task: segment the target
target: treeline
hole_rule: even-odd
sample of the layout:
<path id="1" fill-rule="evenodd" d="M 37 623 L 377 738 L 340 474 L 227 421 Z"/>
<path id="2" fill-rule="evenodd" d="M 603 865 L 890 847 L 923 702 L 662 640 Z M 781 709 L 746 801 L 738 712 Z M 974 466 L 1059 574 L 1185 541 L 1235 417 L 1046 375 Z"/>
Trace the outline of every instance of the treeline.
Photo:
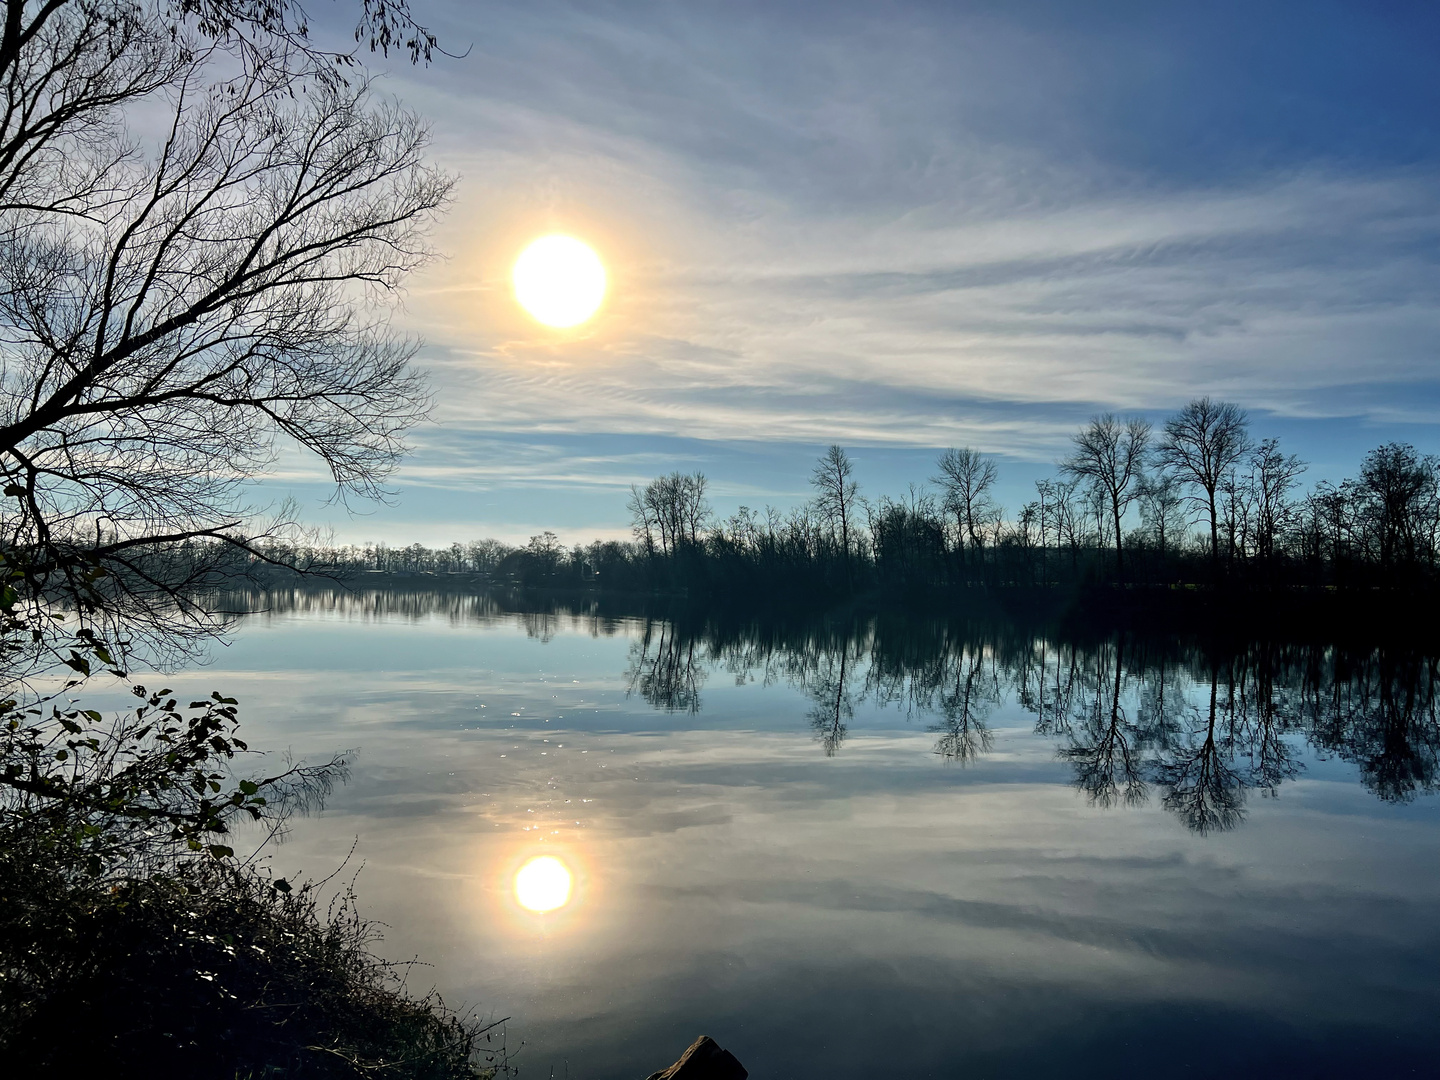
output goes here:
<path id="1" fill-rule="evenodd" d="M 257 548 L 275 563 L 346 575 L 478 575 L 496 583 L 678 593 L 699 597 L 834 598 L 869 592 L 929 593 L 980 587 L 1199 586 L 1248 591 L 1303 588 L 1348 591 L 1432 589 L 1440 562 L 1440 462 L 1405 443 L 1387 443 L 1366 454 L 1354 478 L 1301 488 L 1307 465 L 1272 438 L 1255 440 L 1243 409 L 1202 397 L 1154 428 L 1143 419 L 1098 415 L 1077 433 L 1054 475 L 1036 482 L 1033 497 L 1012 511 L 995 500 L 1000 467 L 992 457 L 970 448 L 949 449 L 938 457 L 932 477 L 899 496 L 862 493 L 848 452 L 830 446 L 811 473 L 814 498 L 787 511 L 743 507 L 725 519 L 713 512 L 704 474 L 673 473 L 632 488 L 628 503 L 634 539 L 565 546 L 549 531 L 516 548 L 488 539 L 441 548 L 262 543 Z"/>
<path id="2" fill-rule="evenodd" d="M 1249 590 L 1299 586 L 1354 589 L 1433 587 L 1440 550 L 1440 463 L 1405 443 L 1389 443 L 1367 453 L 1355 478 L 1299 490 L 1307 465 L 1273 439 L 1254 440 L 1247 415 L 1235 405 L 1202 399 L 1192 402 L 1156 429 L 1142 419 L 1099 415 L 1079 431 L 1055 475 L 1036 482 L 1033 498 L 1011 512 L 994 499 L 999 473 L 995 459 L 969 448 L 947 450 L 938 458 L 933 476 L 899 496 L 866 497 L 854 479 L 854 463 L 843 448 L 831 446 L 810 476 L 815 498 L 787 512 L 741 510 L 721 521 L 709 512 L 703 475 L 673 474 L 631 491 L 630 508 L 639 554 L 653 581 L 691 588 L 740 588 L 786 593 L 801 589 L 850 592 L 867 588 L 914 590 L 972 586 L 1049 587 L 1074 584 L 1222 585 Z"/>

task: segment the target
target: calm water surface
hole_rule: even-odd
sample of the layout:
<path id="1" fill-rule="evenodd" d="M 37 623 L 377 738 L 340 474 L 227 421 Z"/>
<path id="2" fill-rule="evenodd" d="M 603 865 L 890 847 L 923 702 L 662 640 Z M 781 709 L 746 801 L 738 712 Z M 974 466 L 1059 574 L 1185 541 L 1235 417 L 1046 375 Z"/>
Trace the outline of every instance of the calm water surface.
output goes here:
<path id="1" fill-rule="evenodd" d="M 700 628 L 570 613 L 508 614 L 489 598 L 385 594 L 274 596 L 205 667 L 166 681 L 241 698 L 250 743 L 313 759 L 353 749 L 352 777 L 273 854 L 278 871 L 328 875 L 353 848 L 363 913 L 386 924 L 385 954 L 426 960 L 409 982 L 509 1020 L 508 1040 L 527 1076 L 634 1080 L 668 1063 L 702 1031 L 733 1051 L 756 1078 L 1108 1076 L 1130 1068 L 1190 1075 L 1348 1076 L 1433 1075 L 1440 1037 L 1440 829 L 1435 665 L 1428 657 L 1266 645 L 1216 652 L 1133 639 L 1073 642 L 931 624 Z M 538 916 L 516 903 L 513 876 L 529 857 L 549 854 L 568 865 L 576 885 L 564 908 Z"/>

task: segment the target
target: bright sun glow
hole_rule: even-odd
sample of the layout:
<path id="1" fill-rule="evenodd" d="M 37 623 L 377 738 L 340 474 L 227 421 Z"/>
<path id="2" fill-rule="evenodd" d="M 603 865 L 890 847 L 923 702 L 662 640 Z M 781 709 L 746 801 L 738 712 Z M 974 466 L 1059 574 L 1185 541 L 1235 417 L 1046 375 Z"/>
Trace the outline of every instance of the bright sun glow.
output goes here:
<path id="1" fill-rule="evenodd" d="M 548 912 L 563 906 L 569 900 L 573 878 L 563 862 L 552 856 L 541 856 L 529 860 L 516 874 L 514 884 L 515 896 L 520 905 L 534 912 Z"/>
<path id="2" fill-rule="evenodd" d="M 605 296 L 607 280 L 605 268 L 594 251 L 580 240 L 564 235 L 551 235 L 535 240 L 521 253 L 512 270 L 512 279 L 517 300 L 525 310 L 541 323 L 556 328 L 568 328 L 584 322 L 596 312 Z"/>

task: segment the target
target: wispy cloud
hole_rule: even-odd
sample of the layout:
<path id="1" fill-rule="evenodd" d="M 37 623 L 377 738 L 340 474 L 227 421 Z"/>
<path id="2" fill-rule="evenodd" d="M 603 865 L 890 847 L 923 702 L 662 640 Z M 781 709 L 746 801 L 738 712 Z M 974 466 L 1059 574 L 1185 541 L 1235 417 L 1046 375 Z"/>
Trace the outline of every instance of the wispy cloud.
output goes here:
<path id="1" fill-rule="evenodd" d="M 508 483 L 613 490 L 670 466 L 674 439 L 725 446 L 841 443 L 900 450 L 968 443 L 1022 462 L 1053 461 L 1077 421 L 1096 409 L 1161 412 L 1199 393 L 1223 394 L 1279 421 L 1302 453 L 1324 443 L 1330 418 L 1433 424 L 1440 317 L 1440 134 L 1422 107 L 1440 83 L 1387 22 L 1347 30 L 1383 41 L 1394 71 L 1372 70 L 1369 96 L 1354 91 L 1353 51 L 1313 31 L 1289 53 L 1281 42 L 1260 58 L 1201 16 L 1124 18 L 1101 7 L 1074 21 L 1046 5 L 1007 8 L 830 6 L 608 6 L 536 3 L 469 25 L 466 5 L 438 6 L 441 31 L 476 46 L 469 60 L 396 75 L 395 89 L 435 120 L 439 156 L 466 176 L 459 205 L 440 239 L 453 257 L 414 284 L 405 320 L 428 337 L 439 428 L 417 432 L 417 455 L 402 475 L 415 483 L 489 490 Z M 613 297 L 594 325 L 567 337 L 540 331 L 513 307 L 504 275 L 523 240 L 554 227 L 581 233 L 602 251 L 614 275 Z M 787 486 L 761 471 L 728 482 L 763 493 Z M 629 437 L 624 451 L 597 452 L 584 438 Z"/>

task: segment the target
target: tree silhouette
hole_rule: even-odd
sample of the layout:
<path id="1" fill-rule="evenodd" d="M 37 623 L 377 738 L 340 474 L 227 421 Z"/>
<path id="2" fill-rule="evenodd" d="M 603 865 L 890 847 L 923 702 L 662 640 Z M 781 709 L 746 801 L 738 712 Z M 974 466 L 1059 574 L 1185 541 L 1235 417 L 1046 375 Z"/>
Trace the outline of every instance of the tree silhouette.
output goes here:
<path id="1" fill-rule="evenodd" d="M 858 484 L 853 481 L 853 462 L 839 445 L 831 445 L 816 465 L 811 474 L 811 483 L 816 491 L 815 504 L 821 515 L 839 538 L 847 588 L 853 585 L 851 566 L 851 542 L 859 491 Z"/>
<path id="2" fill-rule="evenodd" d="M 1228 831 L 1243 821 L 1245 790 L 1242 776 L 1234 766 L 1217 707 L 1218 673 L 1212 669 L 1208 710 L 1190 709 L 1192 723 L 1184 738 L 1169 746 L 1152 768 L 1157 782 L 1167 789 L 1162 799 L 1165 808 L 1175 813 L 1195 832 Z"/>
<path id="3" fill-rule="evenodd" d="M 1136 417 L 1123 422 L 1112 414 L 1105 414 L 1095 418 L 1073 438 L 1074 450 L 1060 465 L 1064 473 L 1088 484 L 1103 501 L 1112 523 L 1117 576 L 1124 577 L 1122 517 L 1140 493 L 1144 462 L 1151 431 L 1149 423 Z"/>
<path id="4" fill-rule="evenodd" d="M 931 729 L 940 733 L 934 751 L 948 762 L 967 764 L 990 752 L 993 747 L 993 737 L 987 725 L 988 714 L 1001 702 L 1001 691 L 999 677 L 993 663 L 987 663 L 983 650 L 964 650 L 952 658 L 949 683 L 936 702 L 942 717 L 941 722 Z"/>
<path id="5" fill-rule="evenodd" d="M 1276 544 L 1290 524 L 1294 509 L 1288 494 L 1299 482 L 1299 477 L 1307 467 L 1297 456 L 1284 454 L 1280 449 L 1278 439 L 1264 439 L 1252 452 L 1250 480 L 1256 503 L 1256 552 L 1268 571 L 1273 569 L 1276 553 Z"/>
<path id="6" fill-rule="evenodd" d="M 1057 757 L 1071 766 L 1074 783 L 1097 807 L 1137 806 L 1158 786 L 1163 807 L 1197 833 L 1230 830 L 1243 822 L 1249 791 L 1272 797 L 1301 772 L 1300 742 L 1357 765 L 1361 782 L 1381 800 L 1406 801 L 1440 789 L 1440 661 L 1412 649 L 1375 649 L 1356 653 L 1330 645 L 1255 641 L 1218 650 L 1137 632 L 1105 637 L 1047 636 L 1002 621 L 971 623 L 901 619 L 810 620 L 774 615 L 730 623 L 717 619 L 695 629 L 650 619 L 632 648 L 627 683 L 656 709 L 698 712 L 700 690 L 710 669 L 723 667 L 739 684 L 788 682 L 808 700 L 802 719 L 829 757 L 848 741 L 857 705 L 903 709 L 938 735 L 933 750 L 946 760 L 969 764 L 995 749 L 987 719 L 1007 698 L 1036 715 L 1034 734 L 1055 743 Z"/>
<path id="7" fill-rule="evenodd" d="M 1382 574 L 1393 584 L 1398 571 L 1412 568 L 1423 559 L 1433 559 L 1435 539 L 1440 527 L 1440 467 L 1434 457 L 1422 457 L 1408 444 L 1390 443 L 1371 451 L 1363 461 L 1358 481 L 1353 488 L 1360 517 L 1369 537 Z"/>
<path id="8" fill-rule="evenodd" d="M 424 163 L 427 130 L 417 118 L 371 92 L 368 80 L 295 70 L 306 55 L 292 6 L 192 1 L 173 6 L 53 1 L 42 5 L 9 4 L 0 46 L 0 85 L 9 98 L 0 129 L 0 316 L 4 361 L 0 390 L 0 474 L 4 484 L 3 544 L 24 554 L 29 596 L 64 592 L 85 609 L 118 610 L 129 599 L 188 608 L 182 586 L 194 564 L 173 556 L 189 539 L 218 539 L 261 553 L 240 531 L 255 512 L 243 502 L 246 481 L 271 463 L 281 442 L 309 451 L 327 468 L 340 496 L 376 497 L 404 450 L 404 434 L 429 408 L 423 377 L 408 366 L 418 343 L 389 330 L 384 311 L 407 273 L 430 258 L 423 234 L 447 202 L 452 181 Z M 131 127 L 141 107 L 163 117 L 164 137 L 147 152 Z M 404 5 L 366 5 L 367 19 L 404 14 Z"/>
<path id="9" fill-rule="evenodd" d="M 630 665 L 626 678 L 629 693 L 638 693 L 652 707 L 670 713 L 678 712 L 699 713 L 701 706 L 700 692 L 705 680 L 707 668 L 702 653 L 698 652 L 695 637 L 679 633 L 670 623 L 647 621 L 641 636 L 631 648 Z"/>
<path id="10" fill-rule="evenodd" d="M 850 683 L 853 673 L 854 659 L 851 655 L 849 641 L 842 641 L 834 651 L 826 651 L 809 687 L 809 694 L 813 703 L 808 715 L 809 724 L 827 757 L 835 756 L 847 737 L 849 720 L 853 719 L 854 707 Z"/>
<path id="11" fill-rule="evenodd" d="M 1059 756 L 1074 767 L 1076 784 L 1094 804 L 1107 808 L 1120 802 L 1128 806 L 1138 805 L 1146 800 L 1145 765 L 1137 746 L 1138 737 L 1122 705 L 1121 694 L 1125 673 L 1121 643 L 1117 641 L 1109 662 L 1109 677 L 1096 682 L 1094 693 L 1087 699 L 1083 714 L 1072 727 L 1068 744 L 1059 751 Z"/>
<path id="12" fill-rule="evenodd" d="M 1155 453 L 1155 460 L 1160 467 L 1174 471 L 1183 482 L 1199 487 L 1204 497 L 1200 501 L 1209 518 L 1212 562 L 1219 562 L 1219 524 L 1216 495 L 1223 479 L 1242 459 L 1249 450 L 1248 417 L 1238 406 L 1204 397 L 1190 402 L 1178 413 L 1167 420 Z"/>
<path id="13" fill-rule="evenodd" d="M 931 480 L 942 488 L 942 506 L 955 517 L 959 545 L 962 551 L 979 552 L 983 549 L 983 527 L 994 508 L 990 493 L 998 477 L 998 470 L 993 460 L 967 447 L 948 449 L 937 461 L 938 475 Z"/>

